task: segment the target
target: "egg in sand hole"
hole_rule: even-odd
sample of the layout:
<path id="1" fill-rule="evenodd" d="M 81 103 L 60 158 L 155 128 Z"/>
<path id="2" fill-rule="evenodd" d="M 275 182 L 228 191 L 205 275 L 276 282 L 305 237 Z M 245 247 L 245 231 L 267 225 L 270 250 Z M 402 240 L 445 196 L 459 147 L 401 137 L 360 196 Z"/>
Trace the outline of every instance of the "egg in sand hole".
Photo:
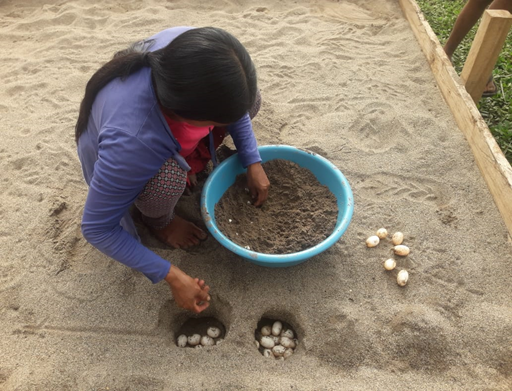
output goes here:
<path id="1" fill-rule="evenodd" d="M 299 344 L 298 336 L 294 328 L 286 322 L 278 319 L 262 318 L 258 323 L 255 332 L 255 339 L 254 344 L 261 354 L 266 358 L 278 360 L 284 360 L 292 356 L 295 352 Z"/>
<path id="2" fill-rule="evenodd" d="M 176 346 L 183 348 L 187 347 L 192 348 L 198 348 L 214 346 L 220 344 L 224 339 L 226 332 L 225 326 L 217 319 L 213 317 L 202 317 L 198 318 L 190 318 L 185 321 L 176 334 Z"/>

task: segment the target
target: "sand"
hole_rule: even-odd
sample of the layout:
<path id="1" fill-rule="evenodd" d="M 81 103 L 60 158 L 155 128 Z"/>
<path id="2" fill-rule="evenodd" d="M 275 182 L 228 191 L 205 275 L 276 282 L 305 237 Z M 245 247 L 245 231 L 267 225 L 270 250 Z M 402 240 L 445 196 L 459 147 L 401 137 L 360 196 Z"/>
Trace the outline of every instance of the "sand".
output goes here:
<path id="1" fill-rule="evenodd" d="M 0 193 L 0 390 L 166 390 L 199 389 L 397 390 L 503 390 L 512 388 L 512 250 L 509 236 L 474 161 L 468 145 L 441 96 L 428 65 L 396 1 L 246 1 L 240 0 L 184 1 L 72 1 L 5 0 L 0 3 L 1 90 Z M 190 315 L 177 308 L 166 283 L 152 284 L 146 277 L 102 255 L 82 239 L 79 226 L 87 189 L 83 181 L 73 139 L 74 125 L 85 84 L 96 68 L 132 42 L 174 25 L 219 26 L 233 33 L 247 46 L 257 66 L 264 105 L 253 123 L 259 144 L 286 144 L 309 149 L 333 161 L 348 179 L 354 193 L 354 218 L 341 240 L 323 254 L 293 268 L 273 269 L 258 267 L 234 255 L 211 238 L 190 252 L 165 248 L 142 230 L 146 245 L 193 276 L 204 278 L 212 287 L 212 305 L 204 315 L 217 317 L 226 327 L 224 344 L 208 349 L 181 349 L 174 345 L 175 333 Z M 283 362 L 266 360 L 253 345 L 255 327 L 262 317 L 283 319 L 303 337 L 295 355 Z M 410 271 L 410 283 L 402 289 L 395 282 L 396 271 L 386 273 L 381 262 L 390 255 L 388 242 L 369 250 L 363 241 L 382 226 L 403 232 L 412 252 L 397 265 Z"/>

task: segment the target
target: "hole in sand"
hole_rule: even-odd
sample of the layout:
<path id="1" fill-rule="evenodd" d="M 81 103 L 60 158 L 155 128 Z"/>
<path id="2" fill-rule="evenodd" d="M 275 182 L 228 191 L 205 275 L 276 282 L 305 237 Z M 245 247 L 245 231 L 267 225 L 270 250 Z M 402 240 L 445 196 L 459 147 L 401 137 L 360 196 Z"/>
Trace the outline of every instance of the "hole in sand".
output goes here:
<path id="1" fill-rule="evenodd" d="M 260 353 L 265 357 L 268 358 L 280 360 L 284 360 L 292 356 L 297 350 L 299 343 L 298 335 L 295 328 L 292 325 L 281 318 L 263 316 L 257 324 L 254 334 L 255 338 L 255 344 Z"/>
<path id="2" fill-rule="evenodd" d="M 176 345 L 183 348 L 185 347 L 196 348 L 214 346 L 220 343 L 225 337 L 226 333 L 226 329 L 222 323 L 216 317 L 201 317 L 197 318 L 190 318 L 185 321 L 178 330 L 176 334 Z"/>
<path id="3" fill-rule="evenodd" d="M 212 299 L 208 308 L 199 315 L 194 315 L 175 306 L 169 305 L 162 309 L 162 321 L 165 325 L 169 321 L 171 325 L 171 333 L 172 343 L 178 346 L 183 345 L 183 337 L 181 337 L 181 344 L 177 343 L 181 335 L 187 336 L 187 342 L 185 347 L 204 346 L 213 346 L 218 344 L 224 339 L 229 330 L 229 326 L 231 322 L 232 308 L 230 304 L 222 299 L 218 294 L 212 294 Z M 196 334 L 200 336 L 198 345 L 197 343 L 197 336 L 192 339 L 189 344 L 188 338 Z M 204 336 L 209 336 L 212 340 L 205 338 L 202 345 L 201 340 Z M 218 330 L 210 330 L 210 335 L 208 335 L 209 328 L 217 328 Z"/>

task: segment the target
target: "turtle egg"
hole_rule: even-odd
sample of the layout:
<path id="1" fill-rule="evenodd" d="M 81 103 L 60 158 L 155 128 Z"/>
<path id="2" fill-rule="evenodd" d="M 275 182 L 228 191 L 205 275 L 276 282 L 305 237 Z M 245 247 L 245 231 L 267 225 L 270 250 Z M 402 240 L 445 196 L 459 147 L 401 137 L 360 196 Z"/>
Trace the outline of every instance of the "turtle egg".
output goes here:
<path id="1" fill-rule="evenodd" d="M 403 233 L 399 232 L 397 232 L 393 234 L 392 239 L 392 243 L 395 245 L 400 245 L 403 241 L 404 237 Z"/>
<path id="2" fill-rule="evenodd" d="M 380 241 L 380 240 L 378 236 L 370 236 L 366 241 L 367 248 L 368 247 L 374 247 L 378 245 Z"/>
<path id="3" fill-rule="evenodd" d="M 410 253 L 410 249 L 407 246 L 403 245 L 398 245 L 394 247 L 394 253 L 397 255 L 402 256 L 406 256 Z"/>
<path id="4" fill-rule="evenodd" d="M 387 237 L 388 233 L 388 231 L 384 228 L 379 228 L 381 229 L 377 230 L 376 235 L 377 235 L 379 239 L 385 239 Z"/>
<path id="5" fill-rule="evenodd" d="M 393 270 L 396 266 L 396 261 L 394 259 L 390 258 L 391 259 L 387 259 L 384 263 L 384 268 L 389 271 Z"/>
<path id="6" fill-rule="evenodd" d="M 178 336 L 177 341 L 177 345 L 180 347 L 186 347 L 187 343 L 187 336 L 182 334 L 183 335 Z"/>
<path id="7" fill-rule="evenodd" d="M 263 328 L 262 326 L 261 332 L 262 336 L 268 336 L 270 335 L 272 330 L 271 327 L 272 326 L 264 326 Z"/>
<path id="8" fill-rule="evenodd" d="M 257 340 L 253 341 L 255 342 L 255 345 L 258 350 L 260 346 L 260 344 Z"/>
<path id="9" fill-rule="evenodd" d="M 276 345 L 279 344 L 280 338 L 281 337 L 275 336 L 270 336 L 273 340 Z"/>
<path id="10" fill-rule="evenodd" d="M 282 328 L 282 323 L 279 321 L 275 321 L 272 327 L 272 334 L 275 336 L 279 336 L 281 332 L 283 327 Z"/>
<path id="11" fill-rule="evenodd" d="M 283 347 L 288 348 L 294 348 L 295 346 L 295 344 L 293 340 L 287 337 L 281 337 L 280 339 L 280 343 Z"/>
<path id="12" fill-rule="evenodd" d="M 263 352 L 264 357 L 274 357 L 272 351 L 269 349 L 265 349 Z"/>
<path id="13" fill-rule="evenodd" d="M 201 336 L 198 334 L 194 334 L 191 336 L 189 336 L 187 340 L 188 342 L 191 346 L 195 346 L 199 344 L 201 340 Z"/>
<path id="14" fill-rule="evenodd" d="M 295 351 L 291 348 L 287 348 L 283 354 L 283 356 L 285 359 L 291 356 L 294 352 Z"/>
<path id="15" fill-rule="evenodd" d="M 407 283 L 409 275 L 407 271 L 406 270 L 402 270 L 398 273 L 397 278 L 397 284 L 400 286 L 405 286 Z"/>
<path id="16" fill-rule="evenodd" d="M 260 341 L 261 345 L 265 348 L 272 349 L 275 345 L 274 339 L 269 336 L 263 336 Z"/>
<path id="17" fill-rule="evenodd" d="M 283 329 L 283 331 L 281 333 L 281 337 L 285 337 L 293 339 L 294 337 L 294 332 L 290 329 Z"/>
<path id="18" fill-rule="evenodd" d="M 215 327 L 209 327 L 207 330 L 207 335 L 212 338 L 217 338 L 219 337 L 221 332 L 219 328 Z"/>
<path id="19" fill-rule="evenodd" d="M 201 345 L 206 346 L 211 346 L 215 345 L 215 343 L 214 339 L 209 336 L 206 335 L 201 338 Z"/>
<path id="20" fill-rule="evenodd" d="M 285 353 L 286 349 L 284 346 L 279 345 L 272 347 L 272 354 L 273 352 L 274 356 L 279 357 L 283 355 Z"/>

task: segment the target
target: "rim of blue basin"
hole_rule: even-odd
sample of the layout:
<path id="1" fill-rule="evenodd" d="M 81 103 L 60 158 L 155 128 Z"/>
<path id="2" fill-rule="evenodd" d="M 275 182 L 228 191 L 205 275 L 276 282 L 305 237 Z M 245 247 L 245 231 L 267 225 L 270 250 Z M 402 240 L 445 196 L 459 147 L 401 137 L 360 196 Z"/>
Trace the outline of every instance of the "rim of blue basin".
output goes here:
<path id="1" fill-rule="evenodd" d="M 314 246 L 299 252 L 284 254 L 273 254 L 261 253 L 249 250 L 233 242 L 220 231 L 215 220 L 215 206 L 228 188 L 232 186 L 237 176 L 247 171 L 240 163 L 237 154 L 230 157 L 217 166 L 210 175 L 203 188 L 201 198 L 201 215 L 209 231 L 216 240 L 225 247 L 236 254 L 245 258 L 251 262 L 265 267 L 286 267 L 298 264 L 326 250 L 339 240 L 348 227 L 352 218 L 354 207 L 352 190 L 346 178 L 336 166 L 325 158 L 313 152 L 286 145 L 267 145 L 258 148 L 263 163 L 271 160 L 280 159 L 289 160 L 301 166 L 310 170 L 321 184 L 327 186 L 337 199 L 338 213 L 337 220 L 334 230 L 325 240 Z"/>

